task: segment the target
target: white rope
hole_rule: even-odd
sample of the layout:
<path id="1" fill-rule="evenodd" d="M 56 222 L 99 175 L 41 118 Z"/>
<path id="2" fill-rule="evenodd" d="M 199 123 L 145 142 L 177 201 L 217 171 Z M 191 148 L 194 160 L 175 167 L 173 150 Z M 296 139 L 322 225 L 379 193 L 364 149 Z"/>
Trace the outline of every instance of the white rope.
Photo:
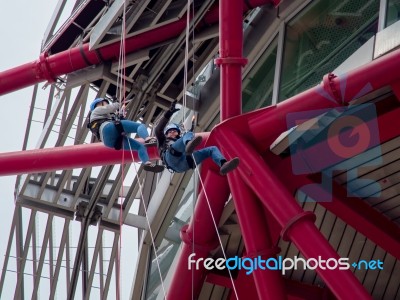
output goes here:
<path id="1" fill-rule="evenodd" d="M 119 66 L 119 70 L 117 77 L 116 96 L 119 102 L 118 119 L 120 118 L 120 115 L 125 116 L 125 105 L 121 105 L 125 103 L 125 71 L 126 59 L 125 46 L 126 30 L 125 32 L 126 24 L 126 2 L 124 1 L 122 17 L 121 31 L 118 68 Z M 120 300 L 121 296 L 121 266 L 122 244 L 122 236 L 123 214 L 123 200 L 122 200 L 124 192 L 123 189 L 125 157 L 123 152 L 121 161 L 122 185 L 121 196 L 119 197 L 121 202 L 120 205 L 119 224 L 120 228 L 119 245 L 117 255 L 117 283 L 116 296 L 117 300 Z"/>
<path id="2" fill-rule="evenodd" d="M 148 216 L 146 205 L 144 199 L 142 184 L 141 185 L 140 179 L 138 175 L 138 172 L 134 158 L 133 153 L 129 140 L 128 139 L 128 143 L 130 150 L 131 156 L 135 170 L 136 174 L 137 181 L 139 186 L 140 194 L 141 201 L 143 206 L 147 223 L 153 247 L 155 257 L 159 274 L 162 288 L 164 296 L 164 299 L 167 300 L 165 288 L 160 267 L 159 258 L 156 250 L 155 243 L 154 235 L 153 234 Z"/>
<path id="3" fill-rule="evenodd" d="M 196 166 L 196 168 L 195 168 L 199 178 L 199 181 L 203 190 L 212 219 L 219 242 L 225 260 L 226 262 L 227 258 L 218 230 L 218 227 L 211 208 L 210 202 L 208 198 L 204 184 L 201 178 L 197 163 L 196 162 L 192 153 L 192 157 Z M 227 269 L 229 274 L 232 285 L 233 290 L 235 294 L 237 300 L 239 300 L 239 299 L 235 285 L 230 269 Z"/>
<path id="4" fill-rule="evenodd" d="M 119 70 L 120 70 L 117 75 L 117 87 L 116 94 L 117 98 L 120 103 L 120 108 L 119 113 L 123 115 L 125 114 L 125 107 L 121 104 L 125 104 L 125 76 L 126 56 L 126 52 L 125 50 L 126 46 L 125 42 L 126 36 L 126 2 L 124 1 L 123 11 L 122 18 L 121 32 L 119 58 Z"/>
<path id="5" fill-rule="evenodd" d="M 192 249 L 191 253 L 194 253 L 195 247 L 195 223 L 193 218 L 194 216 L 196 203 L 197 197 L 196 191 L 198 190 L 197 187 L 198 183 L 196 183 L 196 173 L 194 173 L 193 176 L 193 193 L 192 210 L 192 214 L 193 230 L 192 245 Z M 195 299 L 194 294 L 194 268 L 192 268 L 192 300 L 194 300 Z"/>
<path id="6" fill-rule="evenodd" d="M 183 88 L 182 123 L 186 132 L 187 130 L 185 124 L 186 111 L 187 103 L 187 95 L 186 95 L 188 83 L 188 70 L 189 50 L 189 46 L 190 24 L 191 0 L 188 0 L 187 3 L 186 25 L 185 44 L 185 48 L 184 71 L 184 79 Z M 195 207 L 197 195 L 196 194 L 196 176 L 193 176 L 193 191 L 192 214 L 192 218 L 194 215 Z M 192 300 L 194 300 L 194 270 L 193 268 L 191 273 L 192 293 Z M 194 241 L 195 231 L 195 222 L 193 222 L 193 230 L 192 249 L 191 253 L 194 253 L 195 247 Z M 194 10 L 194 4 L 193 7 Z M 193 123 L 193 118 L 192 121 Z"/>
<path id="7" fill-rule="evenodd" d="M 186 115 L 187 99 L 186 93 L 187 89 L 188 79 L 188 70 L 189 50 L 189 45 L 190 25 L 190 14 L 191 0 L 188 0 L 187 3 L 186 25 L 185 44 L 185 50 L 184 69 L 184 73 L 183 94 L 183 100 L 182 121 L 182 125 L 183 123 L 185 128 L 185 125 L 184 120 Z"/>

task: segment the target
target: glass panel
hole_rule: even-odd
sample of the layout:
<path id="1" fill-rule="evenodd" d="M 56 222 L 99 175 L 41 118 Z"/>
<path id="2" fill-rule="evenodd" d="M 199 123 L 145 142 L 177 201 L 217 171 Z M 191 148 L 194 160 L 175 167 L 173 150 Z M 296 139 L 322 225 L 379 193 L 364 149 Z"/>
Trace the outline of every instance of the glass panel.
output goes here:
<path id="1" fill-rule="evenodd" d="M 355 0 L 339 1 L 322 0 L 314 1 L 288 24 L 286 30 L 284 48 L 281 80 L 279 96 L 279 102 L 289 98 L 321 82 L 324 75 L 331 72 L 373 36 L 377 31 L 377 24 L 379 9 L 379 0 Z"/>
<path id="2" fill-rule="evenodd" d="M 271 105 L 276 61 L 277 51 L 277 39 L 275 39 L 259 59 L 255 65 L 243 81 L 243 90 L 242 94 L 243 112 L 248 112 L 258 108 Z"/>
<path id="3" fill-rule="evenodd" d="M 387 27 L 399 20 L 400 20 L 400 0 L 388 0 L 388 4 L 386 20 L 386 27 Z"/>
<path id="4" fill-rule="evenodd" d="M 172 262 L 179 248 L 180 244 L 171 242 L 164 239 L 161 244 L 157 251 L 159 265 L 163 280 L 164 281 L 169 270 Z M 146 293 L 146 300 L 153 300 L 157 299 L 159 293 L 163 294 L 162 286 L 161 284 L 159 272 L 156 259 L 154 254 L 154 250 L 152 249 L 151 257 L 150 272 L 148 279 Z"/>
<path id="5" fill-rule="evenodd" d="M 188 223 L 190 218 L 193 213 L 194 206 L 193 191 L 194 191 L 193 184 L 193 177 L 187 185 L 184 193 L 177 209 L 177 212 L 175 216 L 172 220 L 160 245 L 157 249 L 158 262 L 163 280 L 164 281 L 167 274 L 179 248 L 181 243 L 180 236 L 180 230 L 184 224 Z M 157 262 L 154 253 L 154 248 L 151 249 L 150 272 L 147 283 L 146 294 L 146 300 L 156 300 L 159 293 L 163 294 Z"/>

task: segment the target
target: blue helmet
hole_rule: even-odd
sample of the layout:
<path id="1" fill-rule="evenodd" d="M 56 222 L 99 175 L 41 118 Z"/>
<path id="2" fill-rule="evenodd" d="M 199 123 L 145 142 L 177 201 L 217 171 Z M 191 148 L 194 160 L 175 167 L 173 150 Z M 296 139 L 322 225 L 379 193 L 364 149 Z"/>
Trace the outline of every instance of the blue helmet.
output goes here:
<path id="1" fill-rule="evenodd" d="M 168 131 L 173 129 L 178 131 L 179 136 L 181 133 L 181 131 L 179 125 L 175 123 L 171 123 L 167 125 L 164 129 L 164 135 L 167 135 Z"/>
<path id="2" fill-rule="evenodd" d="M 90 111 L 93 111 L 98 103 L 100 103 L 104 101 L 106 101 L 108 103 L 110 102 L 106 99 L 104 98 L 96 98 L 90 105 Z"/>

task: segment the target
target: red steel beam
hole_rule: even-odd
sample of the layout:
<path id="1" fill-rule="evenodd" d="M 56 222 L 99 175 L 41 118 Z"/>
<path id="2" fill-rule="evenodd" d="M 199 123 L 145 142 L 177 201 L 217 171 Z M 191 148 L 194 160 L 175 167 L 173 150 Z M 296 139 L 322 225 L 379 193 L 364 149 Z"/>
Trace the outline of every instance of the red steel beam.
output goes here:
<path id="1" fill-rule="evenodd" d="M 290 100 L 281 103 L 275 107 L 261 110 L 239 118 L 241 126 L 235 126 L 239 131 L 248 124 L 250 129 L 249 133 L 253 135 L 259 143 L 254 145 L 260 148 L 266 147 L 282 132 L 286 130 L 286 125 L 284 119 L 287 113 L 297 111 L 338 106 L 341 101 L 339 99 L 335 102 L 329 100 L 321 94 L 321 90 L 329 93 L 330 89 L 325 85 L 309 90 L 294 97 Z M 371 63 L 349 73 L 347 77 L 347 82 L 346 99 L 340 99 L 344 102 L 348 101 L 359 92 L 366 82 L 370 82 L 372 88 L 377 89 L 398 80 L 399 75 L 395 70 L 399 68 L 400 60 L 400 51 L 398 50 L 390 54 L 384 56 Z M 295 238 L 300 235 L 315 234 L 313 227 L 309 225 L 307 221 L 302 227 L 292 226 L 290 232 L 288 232 L 289 236 L 294 235 Z M 279 220 L 280 224 L 285 224 L 289 219 L 286 211 L 282 216 L 282 210 L 286 210 L 286 207 L 278 206 L 271 210 L 275 218 Z M 258 154 L 251 151 L 252 156 L 245 152 L 243 157 L 249 157 L 246 169 L 251 168 L 252 164 L 248 165 L 249 162 L 256 162 Z M 309 248 L 316 243 L 314 242 L 300 250 L 310 254 L 314 253 L 319 256 L 319 252 Z M 258 175 L 258 173 L 263 174 L 264 170 L 253 164 L 258 168 L 249 173 L 240 171 L 244 178 L 253 172 Z M 340 84 L 343 78 L 334 78 L 329 86 L 335 85 L 340 91 Z M 254 191 L 261 193 L 265 184 L 258 180 Z M 86 166 L 99 159 L 88 156 L 86 161 L 80 163 Z M 336 287 L 338 280 L 327 276 L 328 283 Z M 71 151 L 78 157 L 83 150 L 76 151 L 75 145 Z M 219 205 L 219 203 L 226 200 L 221 198 L 212 205 Z M 352 289 L 351 284 L 354 281 L 350 281 L 345 287 Z M 263 195 L 258 195 L 263 201 L 268 202 Z M 324 249 L 323 253 L 330 254 L 330 249 Z M 280 193 L 284 190 L 283 187 L 275 191 Z M 298 214 L 296 210 L 291 212 L 289 215 Z M 180 259 L 184 263 L 187 256 Z M 365 294 L 353 296 L 365 297 Z M 358 285 L 354 290 L 359 291 Z M 58 164 L 62 164 L 59 157 Z M 239 171 L 244 167 L 239 166 Z M 218 186 L 213 187 L 218 190 Z M 301 232 L 301 228 L 306 230 Z M 336 257 L 334 252 L 332 257 Z M 176 276 L 180 276 L 177 271 Z M 302 243 L 301 238 L 298 242 Z M 247 183 L 251 185 L 252 181 Z M 34 155 L 31 159 L 35 159 Z M 343 275 L 338 274 L 339 277 Z"/>
<path id="2" fill-rule="evenodd" d="M 47 172 L 58 170 L 62 170 L 78 168 L 84 168 L 92 166 L 100 166 L 121 163 L 124 152 L 125 160 L 131 159 L 130 151 L 118 151 L 106 147 L 101 143 L 94 143 L 87 145 L 88 144 L 31 150 L 2 153 L 0 155 L 0 176 Z M 154 146 L 154 149 L 149 148 L 149 155 L 151 159 L 158 159 L 158 154 Z M 134 153 L 135 161 L 139 161 L 136 150 Z"/>
<path id="3" fill-rule="evenodd" d="M 220 107 L 221 111 L 220 116 L 221 121 L 238 116 L 242 114 L 242 68 L 247 63 L 247 59 L 243 57 L 243 25 L 240 17 L 243 9 L 243 3 L 239 1 L 224 0 L 220 0 L 220 24 L 219 28 L 220 42 L 219 58 L 214 61 L 220 68 Z M 274 247 L 268 232 L 268 225 L 265 221 L 263 210 L 258 199 L 244 184 L 242 179 L 237 175 L 229 173 L 228 178 L 229 185 L 233 197 L 248 257 L 254 257 L 261 256 L 265 258 L 276 257 L 278 250 Z M 284 288 L 281 276 L 279 272 L 270 270 L 255 270 L 252 277 L 256 287 L 259 298 L 266 299 L 286 299 Z M 264 233 L 260 235 L 258 230 L 262 230 Z"/>
<path id="4" fill-rule="evenodd" d="M 400 66 L 400 50 L 397 50 L 351 72 L 345 77 L 330 78 L 326 76 L 323 84 L 302 93 L 273 107 L 262 109 L 228 121 L 218 126 L 235 128 L 247 136 L 252 135 L 254 144 L 259 149 L 268 149 L 272 142 L 283 132 L 287 130 L 286 117 L 288 113 L 307 110 L 337 107 L 352 100 L 363 91 L 365 87 L 375 90 L 397 82 L 400 75 L 396 71 Z M 337 254 L 320 234 L 312 223 L 304 220 L 292 226 L 291 232 L 298 232 L 291 239 L 296 245 L 300 245 L 299 249 L 310 257 L 317 257 L 321 254 L 326 258 L 338 258 Z M 323 272 L 322 276 L 335 294 L 344 297 L 348 295 L 344 286 L 351 290 L 354 297 L 362 299 L 370 298 L 364 289 L 350 272 L 346 272 L 346 275 L 338 274 L 331 276 L 330 272 Z M 298 216 L 302 213 L 295 207 L 288 208 L 283 205 L 278 205 L 273 209 L 267 205 L 268 199 L 264 199 L 263 203 L 284 228 L 292 220 L 289 216 Z M 249 181 L 249 174 L 263 174 L 255 161 L 248 168 L 247 172 L 242 173 L 243 178 Z M 316 237 L 321 243 L 321 247 L 316 251 L 309 245 L 314 245 L 315 241 L 301 238 L 305 235 Z M 261 193 L 266 185 L 265 182 L 259 182 L 259 186 L 251 186 L 256 192 Z M 260 155 L 253 151 L 252 155 L 244 152 L 242 157 L 254 159 Z M 174 280 L 185 278 L 181 272 L 175 272 Z M 180 258 L 180 264 L 186 264 L 188 257 Z M 283 185 L 276 190 L 278 196 L 284 189 Z M 341 89 L 343 83 L 347 84 L 346 90 Z M 232 155 L 236 154 L 239 149 L 237 145 Z M 341 279 L 346 278 L 346 284 L 342 285 Z M 232 142 L 224 138 L 225 144 Z M 254 165 L 257 171 L 250 171 Z M 274 179 L 273 184 L 281 184 Z M 280 201 L 273 199 L 271 203 Z M 214 201 L 212 205 L 220 205 Z M 333 93 L 340 90 L 341 94 Z M 199 201 L 202 206 L 206 204 Z M 180 266 L 181 271 L 185 266 Z M 258 195 L 261 199 L 264 195 Z M 300 229 L 305 229 L 302 233 Z M 219 136 L 224 137 L 223 133 Z"/>
<path id="5" fill-rule="evenodd" d="M 346 75 L 336 77 L 327 82 L 326 80 L 321 84 L 294 96 L 276 105 L 246 114 L 248 122 L 242 121 L 244 127 L 247 122 L 249 127 L 247 132 L 252 135 L 257 144 L 260 149 L 268 149 L 274 140 L 282 133 L 288 130 L 286 122 L 286 118 L 289 113 L 337 107 L 341 105 L 347 105 L 354 97 L 367 88 L 375 90 L 388 86 L 396 87 L 400 78 L 400 48 L 367 64 L 348 72 Z M 339 97 L 343 91 L 344 98 L 339 98 L 332 96 L 332 90 L 339 91 Z"/>
<path id="6" fill-rule="evenodd" d="M 259 200 L 255 195 L 243 181 L 239 174 L 235 173 L 228 176 L 228 180 L 235 206 L 236 212 L 240 226 L 246 250 L 246 257 L 255 258 L 259 256 L 266 260 L 271 257 L 276 258 L 280 250 L 274 244 L 268 232 L 268 226 L 263 213 L 263 208 Z M 273 300 L 286 299 L 286 294 L 284 291 L 284 283 L 280 271 L 276 270 L 268 270 L 256 269 L 252 274 L 259 298 L 267 300 L 269 299 Z"/>
<path id="7" fill-rule="evenodd" d="M 220 79 L 221 85 L 221 120 L 240 115 L 242 106 L 241 97 L 241 90 L 242 78 L 241 76 L 242 66 L 248 61 L 242 57 L 243 40 L 242 17 L 244 6 L 242 1 L 221 0 L 219 4 L 220 34 L 220 58 L 216 59 L 216 64 L 220 65 L 221 71 L 221 75 Z M 215 234 L 214 229 L 209 227 L 213 224 L 211 217 L 218 222 L 229 193 L 228 189 L 228 195 L 221 195 L 220 192 L 215 195 L 215 199 L 208 204 L 208 199 L 200 193 L 192 220 L 187 229 L 185 228 L 182 232 L 186 240 L 198 240 L 195 244 L 208 245 Z M 195 250 L 187 248 L 189 243 L 185 242 L 183 248 L 174 277 L 169 288 L 168 299 L 190 299 L 191 294 L 197 297 L 206 273 L 204 268 L 191 272 L 195 272 L 192 289 L 190 284 L 182 284 L 184 278 L 191 278 L 190 273 L 187 269 L 188 255 L 192 254 Z M 210 180 L 211 175 L 207 173 L 205 186 L 207 191 L 213 187 L 212 193 L 222 190 L 220 186 L 216 184 L 218 176 L 214 180 Z M 208 229 L 201 230 L 201 232 L 196 231 L 196 237 L 193 236 L 193 228 L 198 219 L 201 221 L 203 229 L 205 225 Z M 259 6 L 266 3 L 262 1 L 247 1 L 246 6 Z M 200 253 L 196 253 L 196 257 L 201 258 L 206 258 L 208 254 L 207 251 L 200 251 Z M 206 164 L 203 164 L 203 170 L 208 169 Z M 209 205 L 212 205 L 212 211 L 209 210 Z M 260 286 L 266 282 L 260 282 Z"/>
<path id="8" fill-rule="evenodd" d="M 400 228 L 361 199 L 354 197 L 348 197 L 345 189 L 332 181 L 332 202 L 319 202 L 319 204 L 331 212 L 385 250 L 395 257 L 400 258 Z M 269 165 L 275 170 L 275 173 L 281 180 L 286 182 L 286 187 L 292 194 L 301 187 L 315 182 L 310 179 L 307 175 L 293 175 L 290 158 L 282 159 L 271 154 L 268 157 L 268 161 L 273 162 Z M 400 136 L 400 108 L 396 108 L 379 116 L 377 120 L 380 132 L 379 137 L 381 145 L 382 144 Z M 380 182 L 383 190 L 387 183 Z"/>
<path id="9" fill-rule="evenodd" d="M 123 153 L 126 161 L 131 159 L 130 151 L 119 151 L 106 147 L 101 143 L 95 143 L 91 144 L 87 144 L 59 147 L 20 151 L 0 153 L 0 176 L 27 174 L 30 173 L 38 173 L 78 168 L 84 168 L 94 166 L 101 166 L 121 163 L 123 155 Z M 160 160 L 157 148 L 154 146 L 147 148 L 150 160 Z M 199 147 L 203 147 L 206 140 L 208 139 L 209 133 L 203 132 L 195 135 L 201 135 L 204 141 Z M 136 151 L 133 151 L 134 161 L 140 162 Z M 144 141 L 141 139 L 136 139 L 140 142 Z"/>
<path id="10" fill-rule="evenodd" d="M 219 33 L 220 36 L 219 51 L 220 58 L 215 59 L 215 63 L 220 67 L 220 106 L 221 112 L 220 114 L 221 122 L 231 117 L 237 116 L 242 113 L 241 89 L 242 85 L 242 67 L 247 63 L 247 59 L 242 57 L 243 51 L 243 29 L 242 18 L 243 2 L 239 1 L 224 0 L 220 0 L 220 12 L 219 16 L 220 20 Z"/>
<path id="11" fill-rule="evenodd" d="M 214 219 L 217 226 L 230 192 L 226 177 L 221 176 L 215 172 L 210 170 L 206 174 L 204 182 L 204 188 L 202 188 L 197 200 L 195 210 L 190 223 L 181 230 L 181 237 L 183 241 L 180 256 L 176 267 L 174 276 L 168 289 L 167 299 L 192 299 L 192 295 L 198 295 L 200 291 L 206 275 L 204 264 L 200 263 L 198 269 L 192 264 L 190 270 L 188 265 L 189 261 L 189 255 L 194 254 L 196 255 L 191 259 L 196 260 L 200 258 L 204 259 L 208 257 L 210 251 L 216 248 L 219 244 L 218 242 L 217 231 L 214 225 Z M 206 167 L 203 164 L 202 168 Z"/>
<path id="12" fill-rule="evenodd" d="M 118 60 L 120 52 L 120 43 L 118 42 L 93 50 L 89 50 L 89 43 L 84 44 L 61 52 L 50 56 L 45 52 L 40 55 L 39 59 L 5 71 L 0 72 L 0 96 L 32 85 L 44 81 L 54 82 L 57 77 L 63 75 L 68 74 L 81 69 L 108 61 L 114 61 Z M 125 44 L 125 49 L 126 53 L 131 53 L 139 50 L 171 39 L 176 37 L 184 31 L 186 26 L 186 18 L 183 17 L 176 21 L 159 27 L 126 39 Z M 218 7 L 214 7 L 204 17 L 209 25 L 218 21 Z M 247 1 L 246 10 L 272 2 L 269 0 L 259 0 L 257 1 Z"/>
<path id="13" fill-rule="evenodd" d="M 325 260 L 332 259 L 336 259 L 336 262 L 340 258 L 336 252 L 314 224 L 315 216 L 309 212 L 304 212 L 280 180 L 275 176 L 273 171 L 265 163 L 261 157 L 247 141 L 231 131 L 229 128 L 235 128 L 230 123 L 228 128 L 221 130 L 217 129 L 217 137 L 224 146 L 227 152 L 231 155 L 237 154 L 241 157 L 246 157 L 241 163 L 238 168 L 241 177 L 254 192 L 283 228 L 281 235 L 284 240 L 289 240 L 293 242 L 306 259 L 312 258 Z M 317 267 L 316 271 L 333 293 L 339 299 L 370 299 L 370 297 L 365 289 L 354 275 L 350 269 L 344 270 L 334 269 L 330 270 L 323 266 Z"/>

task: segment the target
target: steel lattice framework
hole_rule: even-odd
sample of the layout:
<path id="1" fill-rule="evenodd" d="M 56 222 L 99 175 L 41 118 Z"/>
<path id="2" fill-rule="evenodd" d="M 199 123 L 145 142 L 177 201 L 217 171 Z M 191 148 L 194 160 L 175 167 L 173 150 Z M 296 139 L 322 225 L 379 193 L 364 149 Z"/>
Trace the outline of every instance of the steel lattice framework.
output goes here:
<path id="1" fill-rule="evenodd" d="M 171 175 L 165 171 L 160 177 L 139 170 L 129 187 L 123 180 L 134 165 L 127 162 L 123 168 L 118 166 L 122 157 L 130 157 L 130 153 L 111 150 L 89 139 L 86 126 L 87 102 L 94 90 L 96 97 L 116 92 L 117 77 L 123 72 L 118 64 L 119 44 L 111 32 L 119 25 L 123 1 L 114 1 L 111 7 L 99 1 L 81 1 L 71 19 L 60 31 L 61 38 L 49 39 L 40 58 L 34 62 L 0 73 L 0 95 L 34 84 L 34 96 L 38 93 L 38 83 L 45 81 L 51 82 L 43 131 L 36 150 L 0 154 L 0 175 L 19 174 L 17 201 L 0 283 L 0 296 L 4 291 L 7 266 L 14 250 L 17 256 L 14 299 L 37 298 L 39 289 L 43 289 L 43 277 L 49 276 L 48 298 L 52 300 L 60 289 L 66 289 L 68 299 L 74 299 L 79 289 L 86 300 L 92 297 L 110 298 L 119 297 L 119 257 L 120 224 L 140 228 L 141 248 L 149 248 L 151 243 L 143 207 L 138 203 L 142 193 L 149 209 L 156 207 L 149 219 L 154 231 L 167 231 L 163 222 L 190 179 L 192 173 Z M 274 10 L 279 3 L 272 1 L 238 1 L 222 0 L 216 4 L 211 1 L 201 1 L 195 5 L 195 13 L 191 18 L 190 30 L 199 32 L 190 49 L 191 61 L 189 83 L 195 84 L 196 78 L 219 50 L 215 63 L 220 69 L 214 76 L 220 78 L 220 102 L 204 100 L 200 109 L 194 98 L 191 107 L 200 112 L 198 131 L 203 131 L 205 145 L 218 145 L 227 157 L 239 156 L 241 160 L 238 170 L 223 178 L 212 164 L 205 162 L 200 170 L 204 189 L 199 189 L 196 206 L 191 221 L 180 229 L 181 249 L 167 293 L 167 299 L 191 299 L 192 295 L 217 300 L 217 292 L 206 292 L 207 284 L 223 287 L 223 299 L 247 298 L 272 299 L 286 299 L 292 296 L 313 299 L 336 297 L 340 299 L 370 299 L 365 282 L 359 280 L 352 270 L 333 270 L 317 268 L 314 273 L 326 284 L 325 288 L 286 278 L 276 271 L 255 270 L 252 277 L 245 277 L 243 270 L 234 275 L 233 282 L 224 274 L 209 272 L 204 267 L 194 271 L 188 269 L 188 256 L 195 251 L 197 258 L 208 258 L 219 246 L 212 219 L 220 220 L 221 232 L 228 227 L 224 214 L 229 210 L 228 200 L 234 208 L 229 214 L 239 225 L 233 231 L 241 233 L 243 241 L 238 253 L 247 257 L 276 257 L 280 252 L 276 241 L 290 242 L 305 258 L 320 257 L 325 260 L 341 257 L 331 242 L 315 224 L 320 215 L 300 206 L 293 196 L 303 186 L 320 182 L 322 170 L 310 174 L 293 174 L 290 155 L 277 155 L 269 150 L 280 135 L 287 131 L 286 115 L 294 112 L 328 109 L 371 102 L 376 107 L 380 146 L 397 148 L 396 142 L 400 134 L 399 111 L 400 50 L 396 50 L 342 76 L 327 74 L 319 85 L 274 106 L 242 114 L 242 71 L 247 62 L 243 54 L 243 17 L 248 19 L 251 9 L 264 5 L 265 11 Z M 129 84 L 126 96 L 134 99 L 127 118 L 141 121 L 151 126 L 174 99 L 182 100 L 186 1 L 146 1 L 130 3 L 128 16 L 126 48 L 128 64 L 125 70 Z M 318 208 L 334 215 L 381 250 L 392 270 L 398 270 L 400 255 L 400 230 L 397 220 L 399 215 L 389 216 L 375 208 L 365 199 L 347 195 L 346 184 L 340 184 L 341 175 L 335 175 L 332 191 L 332 201 L 318 203 Z M 144 287 L 136 280 L 132 285 L 131 299 L 141 299 Z M 328 141 L 324 140 L 307 150 L 317 154 Z M 38 214 L 46 219 L 44 231 L 37 231 Z M 74 25 L 79 21 L 87 23 L 75 27 L 88 27 L 76 37 Z M 156 148 L 148 148 L 151 159 L 159 159 Z M 29 269 L 35 275 L 29 285 L 25 274 Z M 73 238 L 71 231 L 78 223 L 79 237 Z M 61 120 L 58 134 L 51 136 L 60 116 Z M 137 214 L 129 211 L 134 205 L 141 206 Z M 28 212 L 29 224 L 23 225 L 24 213 Z M 33 97 L 30 116 L 32 120 L 36 97 Z M 67 49 L 63 49 L 61 40 L 71 42 Z M 57 92 L 61 95 L 59 101 L 51 102 Z M 83 21 L 81 16 L 92 16 L 91 21 Z M 103 242 L 112 241 L 108 252 Z M 154 247 L 161 247 L 161 239 L 157 238 Z M 61 235 L 56 237 L 59 227 L 56 223 L 63 227 Z M 70 134 L 74 135 L 72 144 L 66 140 Z M 26 295 L 26 287 L 31 285 L 31 295 Z M 220 106 L 220 120 L 215 121 L 218 113 Z M 94 282 L 99 285 L 94 295 Z M 139 266 L 135 276 L 141 276 Z M 48 261 L 48 272 L 43 271 Z M 97 237 L 89 242 L 90 235 Z"/>

